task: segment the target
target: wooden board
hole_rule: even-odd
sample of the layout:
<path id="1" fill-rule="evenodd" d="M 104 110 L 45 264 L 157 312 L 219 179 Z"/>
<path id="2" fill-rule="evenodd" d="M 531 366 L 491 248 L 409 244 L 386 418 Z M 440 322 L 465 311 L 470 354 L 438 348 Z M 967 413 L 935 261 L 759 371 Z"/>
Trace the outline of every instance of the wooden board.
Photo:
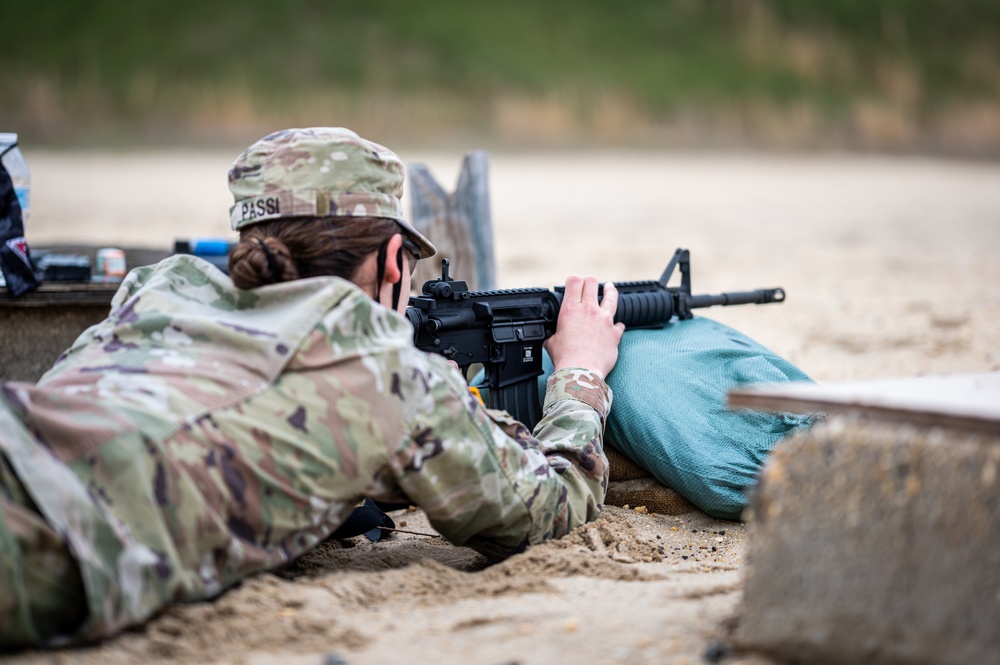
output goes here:
<path id="1" fill-rule="evenodd" d="M 107 308 L 121 284 L 120 280 L 116 282 L 44 282 L 36 289 L 27 293 L 16 299 L 10 297 L 5 286 L 0 288 L 0 308 L 17 307 L 44 307 L 70 305 L 75 306 L 99 306 Z"/>
<path id="2" fill-rule="evenodd" d="M 449 193 L 435 180 L 428 167 L 422 164 L 411 164 L 406 167 L 411 206 L 411 221 L 415 229 L 425 235 L 438 249 L 437 255 L 418 264 L 413 277 L 413 287 L 419 293 L 424 281 L 441 277 L 441 258 L 450 259 L 450 274 L 453 279 L 466 281 L 471 291 L 496 289 L 496 275 L 488 181 L 488 152 L 474 151 L 465 155 L 455 193 Z"/>
<path id="3" fill-rule="evenodd" d="M 794 383 L 771 387 L 729 391 L 727 406 L 777 412 L 808 413 L 849 413 L 925 426 L 951 426 L 1000 434 L 1000 372 L 822 384 Z"/>

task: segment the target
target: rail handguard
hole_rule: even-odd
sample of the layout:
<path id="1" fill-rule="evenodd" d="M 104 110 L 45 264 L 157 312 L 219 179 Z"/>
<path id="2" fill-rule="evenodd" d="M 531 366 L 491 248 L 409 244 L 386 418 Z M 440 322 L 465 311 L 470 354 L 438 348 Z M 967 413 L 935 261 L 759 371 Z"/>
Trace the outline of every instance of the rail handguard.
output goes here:
<path id="1" fill-rule="evenodd" d="M 482 364 L 485 374 L 484 387 L 488 388 L 488 406 L 505 410 L 532 430 L 542 416 L 536 377 L 542 374 L 542 345 L 555 332 L 563 289 L 527 288 L 505 290 L 469 291 L 466 282 L 449 278 L 449 259 L 442 259 L 442 277 L 424 283 L 421 296 L 410 297 L 406 315 L 414 329 L 414 342 L 418 349 L 439 354 L 457 363 L 465 374 L 472 364 Z M 614 321 L 624 323 L 627 329 L 663 327 L 673 318 L 690 319 L 693 309 L 706 307 L 781 302 L 785 299 L 784 289 L 778 288 L 709 295 L 691 295 L 690 251 L 678 248 L 658 281 L 614 282 L 620 296 Z M 678 266 L 682 284 L 678 287 L 666 286 Z"/>

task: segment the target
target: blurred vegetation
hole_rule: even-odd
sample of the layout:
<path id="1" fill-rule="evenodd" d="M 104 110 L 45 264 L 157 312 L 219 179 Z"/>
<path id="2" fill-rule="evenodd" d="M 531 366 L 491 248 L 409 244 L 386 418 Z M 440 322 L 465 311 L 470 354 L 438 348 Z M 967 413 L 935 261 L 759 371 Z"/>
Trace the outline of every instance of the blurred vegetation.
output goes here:
<path id="1" fill-rule="evenodd" d="M 512 0 L 484 3 L 455 0 L 238 0 L 39 1 L 0 0 L 6 30 L 0 78 L 0 128 L 18 130 L 39 143 L 231 142 L 239 144 L 280 126 L 341 123 L 383 140 L 433 144 L 479 140 L 504 145 L 560 145 L 850 147 L 1000 154 L 1000 2 L 996 0 L 633 0 Z"/>

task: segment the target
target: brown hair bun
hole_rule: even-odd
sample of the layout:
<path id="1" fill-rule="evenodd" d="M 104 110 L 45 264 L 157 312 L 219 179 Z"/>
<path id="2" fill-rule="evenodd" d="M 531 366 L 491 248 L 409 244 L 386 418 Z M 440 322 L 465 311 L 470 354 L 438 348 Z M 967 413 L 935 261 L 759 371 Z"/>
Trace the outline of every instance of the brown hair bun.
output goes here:
<path id="1" fill-rule="evenodd" d="M 271 236 L 250 232 L 243 235 L 240 241 L 232 251 L 230 257 L 230 275 L 237 288 L 250 289 L 269 284 L 299 279 L 299 271 L 289 249 L 281 239 Z"/>

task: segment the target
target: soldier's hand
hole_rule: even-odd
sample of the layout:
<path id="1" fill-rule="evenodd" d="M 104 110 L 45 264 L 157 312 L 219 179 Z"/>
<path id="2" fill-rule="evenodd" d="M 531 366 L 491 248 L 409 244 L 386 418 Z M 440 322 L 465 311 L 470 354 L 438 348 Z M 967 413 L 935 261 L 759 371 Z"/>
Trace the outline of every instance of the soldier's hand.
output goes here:
<path id="1" fill-rule="evenodd" d="M 613 320 L 618 300 L 618 292 L 612 283 L 605 283 L 603 300 L 598 304 L 598 281 L 593 277 L 569 276 L 567 280 L 557 323 L 557 331 L 545 344 L 556 370 L 567 367 L 580 367 L 599 373 L 603 379 L 617 362 L 619 341 L 625 328 L 623 323 L 614 324 Z"/>

